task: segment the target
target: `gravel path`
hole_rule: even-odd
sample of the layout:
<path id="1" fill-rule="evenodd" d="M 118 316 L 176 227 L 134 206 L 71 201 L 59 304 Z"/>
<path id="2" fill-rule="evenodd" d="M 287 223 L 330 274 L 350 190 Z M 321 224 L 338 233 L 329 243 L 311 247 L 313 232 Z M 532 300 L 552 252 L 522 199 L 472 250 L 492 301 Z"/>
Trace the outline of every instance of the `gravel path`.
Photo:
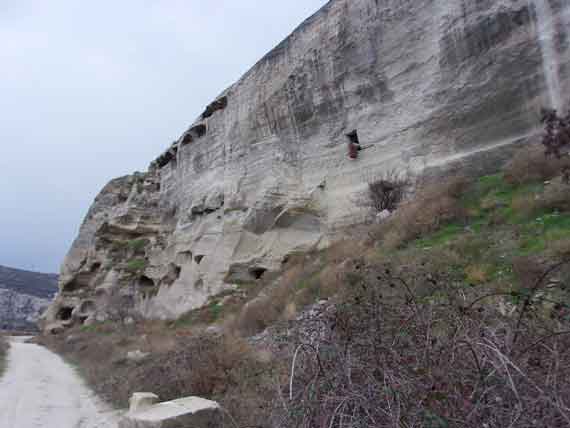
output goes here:
<path id="1" fill-rule="evenodd" d="M 116 415 L 100 404 L 70 366 L 69 366 L 58 356 L 46 349 L 37 345 L 24 343 L 24 338 L 12 338 L 8 359 L 8 367 L 0 383 L 0 427 L 5 428 L 116 428 Z"/>

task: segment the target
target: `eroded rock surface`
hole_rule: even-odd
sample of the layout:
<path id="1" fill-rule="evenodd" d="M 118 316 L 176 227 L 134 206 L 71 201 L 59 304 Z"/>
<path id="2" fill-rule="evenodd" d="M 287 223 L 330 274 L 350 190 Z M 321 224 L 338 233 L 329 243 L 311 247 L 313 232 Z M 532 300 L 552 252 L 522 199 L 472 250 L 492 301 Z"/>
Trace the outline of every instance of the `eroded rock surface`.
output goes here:
<path id="1" fill-rule="evenodd" d="M 61 293 L 45 320 L 51 322 L 86 322 L 107 317 L 128 309 L 147 318 L 174 318 L 205 303 L 208 297 L 244 282 L 254 281 L 268 271 L 277 269 L 289 253 L 327 245 L 339 229 L 362 221 L 368 215 L 354 202 L 369 180 L 391 168 L 419 171 L 462 166 L 478 169 L 492 169 L 514 147 L 536 137 L 540 107 L 563 107 L 570 92 L 570 3 L 562 0 L 332 0 L 210 104 L 196 122 L 152 164 L 148 172 L 114 180 L 97 197 L 65 262 L 61 275 Z M 363 149 L 354 160 L 347 151 L 347 135 L 354 130 Z"/>

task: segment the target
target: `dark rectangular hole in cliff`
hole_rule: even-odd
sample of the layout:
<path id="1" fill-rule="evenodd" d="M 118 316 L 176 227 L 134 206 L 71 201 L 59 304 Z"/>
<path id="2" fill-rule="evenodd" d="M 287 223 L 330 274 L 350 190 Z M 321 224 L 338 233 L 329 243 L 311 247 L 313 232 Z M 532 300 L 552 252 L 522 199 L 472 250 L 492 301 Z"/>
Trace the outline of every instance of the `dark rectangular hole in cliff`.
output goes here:
<path id="1" fill-rule="evenodd" d="M 201 263 L 205 256 L 203 255 L 196 255 L 194 259 L 197 264 L 200 264 Z"/>
<path id="2" fill-rule="evenodd" d="M 346 135 L 351 143 L 359 145 L 360 143 L 359 139 L 358 132 L 357 130 L 354 130 L 347 134 Z"/>
<path id="3" fill-rule="evenodd" d="M 141 276 L 138 280 L 138 286 L 141 288 L 151 288 L 155 286 L 155 285 L 154 281 L 146 276 Z"/>
<path id="4" fill-rule="evenodd" d="M 186 145 L 191 143 L 193 142 L 193 138 L 191 134 L 190 133 L 186 133 L 183 137 L 183 138 L 181 142 L 182 145 Z"/>
<path id="5" fill-rule="evenodd" d="M 59 320 L 66 321 L 70 320 L 72 317 L 73 307 L 61 307 L 58 312 L 57 317 Z"/>
<path id="6" fill-rule="evenodd" d="M 161 155 L 156 161 L 157 166 L 160 168 L 162 168 L 169 164 L 169 163 L 172 159 L 172 153 L 169 151 Z"/>
<path id="7" fill-rule="evenodd" d="M 226 96 L 224 96 L 207 106 L 206 110 L 202 113 L 202 119 L 205 119 L 210 117 L 217 111 L 222 110 L 226 108 L 228 104 L 228 100 Z"/>
<path id="8" fill-rule="evenodd" d="M 196 138 L 200 138 L 206 135 L 207 129 L 206 125 L 202 124 L 200 124 L 191 128 L 189 132 L 192 136 Z"/>
<path id="9" fill-rule="evenodd" d="M 252 268 L 250 271 L 251 276 L 255 279 L 258 280 L 262 279 L 263 275 L 267 272 L 267 269 L 260 267 L 255 267 L 257 268 Z"/>

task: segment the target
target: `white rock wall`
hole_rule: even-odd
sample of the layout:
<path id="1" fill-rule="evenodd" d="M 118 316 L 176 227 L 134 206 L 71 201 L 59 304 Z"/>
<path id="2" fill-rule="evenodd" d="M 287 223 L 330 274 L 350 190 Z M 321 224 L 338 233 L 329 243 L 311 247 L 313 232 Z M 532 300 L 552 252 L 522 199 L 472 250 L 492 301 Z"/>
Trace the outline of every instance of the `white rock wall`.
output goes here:
<path id="1" fill-rule="evenodd" d="M 109 256 L 108 247 L 93 248 L 102 224 L 126 212 L 137 213 L 126 220 L 130 227 L 150 222 L 158 229 L 132 236 L 151 236 L 153 243 L 144 253 L 149 265 L 140 274 L 151 279 L 157 290 L 143 299 L 132 279 L 134 306 L 147 317 L 173 318 L 206 302 L 207 298 L 237 283 L 254 279 L 265 269 L 277 269 L 287 253 L 326 245 L 340 228 L 363 221 L 366 215 L 354 204 L 369 179 L 393 167 L 414 172 L 463 165 L 472 169 L 491 170 L 515 146 L 536 138 L 540 108 L 567 105 L 570 92 L 570 2 L 558 0 L 333 0 L 307 21 L 218 98 L 218 110 L 195 122 L 173 147 L 152 165 L 148 176 L 160 183 L 160 189 L 140 193 L 140 207 L 135 210 L 134 197 L 102 206 L 99 216 L 105 220 L 87 220 L 65 263 L 62 278 L 74 279 L 89 266 L 105 263 Z M 346 133 L 356 130 L 365 149 L 356 161 L 348 158 Z M 105 275 L 92 275 L 84 288 L 99 288 Z M 61 295 L 59 304 L 78 291 Z M 119 275 L 120 268 L 111 268 L 109 275 Z M 144 195 L 157 203 L 145 205 Z"/>

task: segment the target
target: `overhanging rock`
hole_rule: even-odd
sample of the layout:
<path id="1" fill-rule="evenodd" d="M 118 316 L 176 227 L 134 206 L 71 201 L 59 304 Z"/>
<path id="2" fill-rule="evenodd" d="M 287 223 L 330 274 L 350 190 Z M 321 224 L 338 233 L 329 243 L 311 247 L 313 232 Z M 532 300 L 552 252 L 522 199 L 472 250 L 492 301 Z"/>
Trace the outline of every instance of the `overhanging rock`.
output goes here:
<path id="1" fill-rule="evenodd" d="M 130 409 L 129 413 L 119 422 L 118 428 L 216 428 L 222 426 L 222 418 L 221 409 L 218 403 L 198 397 L 188 397 L 157 404 Z"/>

